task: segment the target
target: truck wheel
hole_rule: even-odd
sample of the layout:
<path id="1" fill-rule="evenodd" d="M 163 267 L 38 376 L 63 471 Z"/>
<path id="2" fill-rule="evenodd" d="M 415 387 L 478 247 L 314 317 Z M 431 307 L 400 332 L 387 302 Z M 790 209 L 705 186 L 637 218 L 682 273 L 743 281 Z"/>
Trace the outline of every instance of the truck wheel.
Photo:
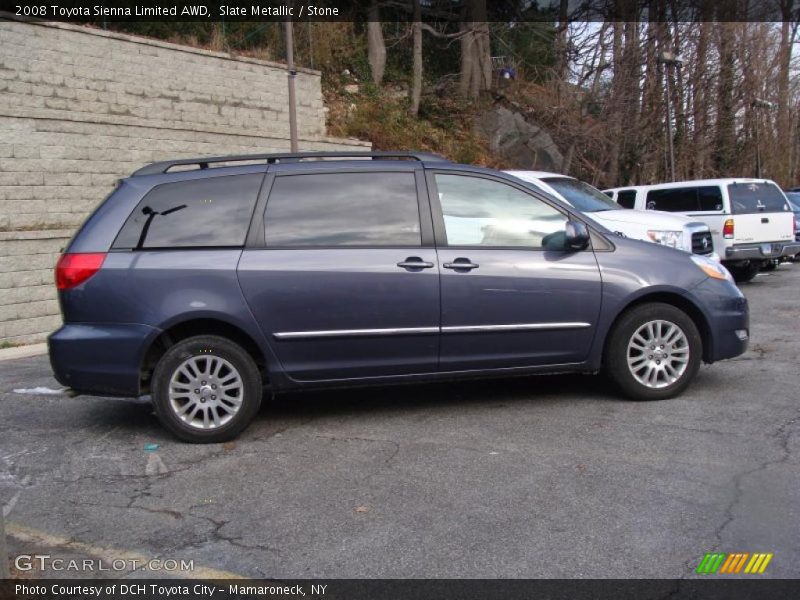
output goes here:
<path id="1" fill-rule="evenodd" d="M 153 375 L 152 396 L 156 413 L 163 426 L 181 440 L 196 443 L 213 443 L 227 441 L 237 436 L 252 420 L 258 411 L 261 403 L 262 390 L 260 373 L 252 357 L 237 344 L 223 337 L 211 335 L 202 335 L 185 339 L 169 348 L 157 364 Z"/>
<path id="2" fill-rule="evenodd" d="M 671 398 L 683 392 L 698 372 L 702 355 L 702 340 L 695 324 L 687 314 L 672 305 L 661 303 L 649 303 L 634 307 L 622 316 L 612 331 L 607 343 L 605 364 L 607 372 L 625 395 L 634 400 L 657 400 Z"/>
<path id="3" fill-rule="evenodd" d="M 779 259 L 769 259 L 771 260 L 764 261 L 761 266 L 761 270 L 766 272 L 770 271 L 774 271 L 777 267 L 779 263 Z"/>
<path id="4" fill-rule="evenodd" d="M 737 283 L 744 283 L 752 281 L 756 276 L 760 270 L 761 266 L 761 262 L 752 260 L 744 263 L 738 263 L 727 265 L 726 266 Z"/>

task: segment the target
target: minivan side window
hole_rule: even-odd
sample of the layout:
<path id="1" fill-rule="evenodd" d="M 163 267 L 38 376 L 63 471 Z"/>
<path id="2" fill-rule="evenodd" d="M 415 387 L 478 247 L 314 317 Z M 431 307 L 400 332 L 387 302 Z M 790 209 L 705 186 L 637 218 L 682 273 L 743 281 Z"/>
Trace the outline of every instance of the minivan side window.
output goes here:
<path id="1" fill-rule="evenodd" d="M 158 185 L 147 193 L 125 223 L 113 245 L 114 249 L 147 249 L 205 247 L 243 247 L 264 173 L 194 179 Z"/>
<path id="2" fill-rule="evenodd" d="M 358 172 L 290 175 L 276 177 L 268 198 L 265 214 L 265 240 L 267 247 L 300 247 L 361 246 L 378 247 L 421 246 L 421 232 L 415 175 L 411 172 Z"/>
<path id="3" fill-rule="evenodd" d="M 504 183 L 476 177 L 437 173 L 435 177 L 438 194 L 443 216 L 448 246 L 517 247 L 531 249 L 545 248 L 552 233 L 557 235 L 565 229 L 567 218 L 564 214 L 537 198 Z"/>
<path id="4" fill-rule="evenodd" d="M 624 208 L 629 209 L 633 209 L 635 205 L 636 197 L 636 190 L 625 190 L 617 192 L 617 203 Z"/>

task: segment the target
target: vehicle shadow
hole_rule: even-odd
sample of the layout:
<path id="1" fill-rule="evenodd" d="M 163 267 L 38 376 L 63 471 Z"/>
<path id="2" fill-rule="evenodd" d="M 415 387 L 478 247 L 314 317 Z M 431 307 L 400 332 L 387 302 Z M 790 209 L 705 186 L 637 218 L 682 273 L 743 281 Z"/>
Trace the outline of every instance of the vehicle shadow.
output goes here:
<path id="1" fill-rule="evenodd" d="M 393 416 L 438 409 L 501 408 L 523 403 L 537 403 L 541 406 L 580 402 L 617 401 L 622 399 L 606 377 L 576 374 L 528 376 L 349 388 L 331 388 L 306 391 L 285 392 L 272 396 L 265 391 L 261 409 L 254 422 L 241 436 L 242 441 L 252 436 L 256 438 L 323 418 L 373 419 L 377 416 Z M 75 417 L 88 428 L 100 432 L 116 431 L 114 438 L 135 439 L 145 435 L 152 441 L 162 442 L 174 439 L 158 424 L 149 396 L 136 399 L 93 398 Z"/>
<path id="2" fill-rule="evenodd" d="M 266 393 L 258 420 L 271 418 L 302 419 L 364 414 L 409 412 L 420 409 L 465 407 L 479 405 L 500 407 L 515 403 L 542 402 L 555 404 L 564 402 L 610 400 L 618 400 L 619 396 L 614 387 L 605 377 L 575 374 L 561 375 L 541 375 L 382 386 L 349 388 L 334 388 L 295 392 L 284 392 L 271 397 Z"/>

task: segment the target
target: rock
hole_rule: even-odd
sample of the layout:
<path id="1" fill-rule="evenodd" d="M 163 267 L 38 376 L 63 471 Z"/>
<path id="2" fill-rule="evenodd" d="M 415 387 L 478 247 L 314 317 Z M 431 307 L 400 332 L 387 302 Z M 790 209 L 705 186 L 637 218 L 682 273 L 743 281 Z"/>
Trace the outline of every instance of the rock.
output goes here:
<path id="1" fill-rule="evenodd" d="M 563 162 L 563 157 L 552 138 L 544 129 L 526 120 L 521 113 L 512 111 L 502 106 L 497 106 L 477 119 L 474 128 L 477 133 L 488 138 L 491 152 L 509 163 L 515 168 L 533 170 L 560 172 Z"/>

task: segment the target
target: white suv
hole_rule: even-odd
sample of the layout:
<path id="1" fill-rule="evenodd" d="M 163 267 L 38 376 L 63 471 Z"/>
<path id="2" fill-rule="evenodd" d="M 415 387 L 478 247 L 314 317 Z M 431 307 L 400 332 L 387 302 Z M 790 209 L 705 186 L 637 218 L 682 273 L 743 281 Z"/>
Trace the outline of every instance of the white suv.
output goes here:
<path id="1" fill-rule="evenodd" d="M 712 236 L 708 226 L 702 222 L 677 215 L 655 211 L 626 211 L 597 189 L 590 185 L 575 178 L 560 174 L 536 171 L 505 171 L 558 198 L 582 212 L 588 217 L 612 231 L 630 238 L 654 242 L 708 257 L 719 261 L 719 257 L 714 251 Z"/>
<path id="2" fill-rule="evenodd" d="M 609 189 L 604 192 L 622 206 L 639 210 L 667 211 L 684 215 L 703 221 L 710 227 L 715 247 L 720 254 L 723 262 L 738 282 L 750 281 L 768 261 L 800 253 L 800 243 L 795 242 L 793 213 L 784 194 L 776 184 L 770 180 L 741 178 L 724 178 L 678 182 L 641 186 L 631 186 Z"/>

